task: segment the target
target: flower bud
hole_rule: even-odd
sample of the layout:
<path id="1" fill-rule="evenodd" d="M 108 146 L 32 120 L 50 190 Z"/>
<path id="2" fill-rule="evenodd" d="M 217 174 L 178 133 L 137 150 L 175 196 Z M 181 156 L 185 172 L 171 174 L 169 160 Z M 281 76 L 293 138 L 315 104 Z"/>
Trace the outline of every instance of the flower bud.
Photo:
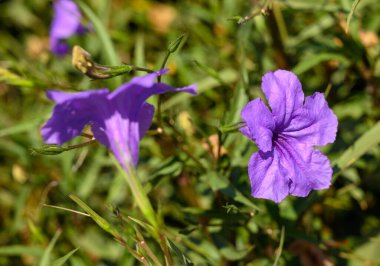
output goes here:
<path id="1" fill-rule="evenodd" d="M 111 77 L 109 73 L 105 73 L 111 69 L 97 64 L 91 59 L 91 55 L 81 47 L 76 45 L 73 49 L 72 54 L 72 63 L 75 68 L 84 74 L 92 78 L 97 79 L 102 79 Z"/>
<path id="2" fill-rule="evenodd" d="M 60 145 L 51 144 L 48 144 L 44 145 L 40 148 L 31 148 L 31 151 L 32 155 L 38 155 L 36 154 L 47 155 L 57 155 L 68 150 L 69 150 L 69 148 L 58 146 Z"/>
<path id="3" fill-rule="evenodd" d="M 180 35 L 177 39 L 170 43 L 168 47 L 168 51 L 171 53 L 174 53 L 178 48 L 180 44 L 185 36 L 185 34 Z"/>

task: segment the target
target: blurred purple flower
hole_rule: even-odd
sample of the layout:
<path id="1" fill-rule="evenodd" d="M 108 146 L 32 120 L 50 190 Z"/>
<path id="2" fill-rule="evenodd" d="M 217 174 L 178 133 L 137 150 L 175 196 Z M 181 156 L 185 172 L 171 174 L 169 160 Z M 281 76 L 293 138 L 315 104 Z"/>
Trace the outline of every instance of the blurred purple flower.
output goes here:
<path id="1" fill-rule="evenodd" d="M 53 20 L 51 25 L 50 34 L 50 48 L 53 53 L 57 55 L 62 56 L 66 55 L 69 51 L 69 47 L 65 40 L 72 36 L 76 34 L 80 34 L 86 32 L 85 27 L 81 23 L 81 15 L 78 7 L 73 0 L 57 0 L 53 2 L 54 15 Z"/>
<path id="2" fill-rule="evenodd" d="M 262 81 L 262 89 L 269 103 L 271 112 L 261 99 L 256 99 L 250 102 L 243 108 L 241 115 L 246 125 L 240 129 L 241 133 L 256 142 L 259 150 L 251 156 L 248 167 L 248 172 L 250 179 L 253 197 L 269 199 L 278 203 L 290 194 L 295 196 L 304 197 L 308 195 L 311 190 L 318 190 L 328 188 L 331 182 L 332 170 L 328 158 L 312 146 L 322 146 L 334 142 L 336 135 L 338 122 L 336 116 L 328 106 L 323 94 L 317 92 L 305 98 L 300 82 L 296 76 L 291 72 L 283 70 L 278 70 L 274 72 L 269 72 L 264 75 Z"/>
<path id="3" fill-rule="evenodd" d="M 139 142 L 147 131 L 151 125 L 154 112 L 154 107 L 144 101 L 154 94 L 161 94 L 172 91 L 177 92 L 186 92 L 192 94 L 196 94 L 196 85 L 192 85 L 182 88 L 175 88 L 163 83 L 155 83 L 155 79 L 160 75 L 164 74 L 167 70 L 163 70 L 140 77 L 136 77 L 124 84 L 114 91 L 110 93 L 108 89 L 103 89 L 72 93 L 53 91 L 48 91 L 47 96 L 57 104 L 54 109 L 51 117 L 41 130 L 42 136 L 47 144 L 56 144 L 60 145 L 79 135 L 82 131 L 86 124 L 90 124 L 95 138 L 101 143 L 106 146 L 112 151 L 116 158 L 125 169 L 136 166 L 138 162 L 139 150 Z"/>

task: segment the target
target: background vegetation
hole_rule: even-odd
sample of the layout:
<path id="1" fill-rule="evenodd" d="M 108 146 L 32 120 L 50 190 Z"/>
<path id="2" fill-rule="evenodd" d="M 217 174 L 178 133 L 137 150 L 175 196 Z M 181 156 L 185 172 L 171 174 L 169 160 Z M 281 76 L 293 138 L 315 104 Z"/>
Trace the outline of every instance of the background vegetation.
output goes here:
<path id="1" fill-rule="evenodd" d="M 291 0 L 273 1 L 271 9 L 267 1 L 228 0 L 162 1 L 145 0 L 125 1 L 88 0 L 87 4 L 107 30 L 105 38 L 111 38 L 114 48 L 105 46 L 98 31 L 71 38 L 70 43 L 80 45 L 91 53 L 95 61 L 104 64 L 122 62 L 158 69 L 162 61 L 168 44 L 183 33 L 187 33 L 185 42 L 169 61 L 170 74 L 163 81 L 180 87 L 197 82 L 200 94 L 195 97 L 184 94 L 165 95 L 162 100 L 164 134 L 154 134 L 158 126 L 155 119 L 151 133 L 142 140 L 138 176 L 142 181 L 154 207 L 166 225 L 162 233 L 169 238 L 175 266 L 192 262 L 198 265 L 380 265 L 380 150 L 377 145 L 380 141 L 380 66 L 379 62 L 380 2 L 376 0 L 315 0 L 311 1 Z M 128 218 L 132 217 L 144 221 L 127 185 L 103 146 L 94 145 L 55 156 L 32 156 L 29 148 L 43 145 L 39 130 L 50 115 L 53 105 L 45 96 L 46 89 L 73 91 L 107 87 L 114 90 L 120 82 L 129 80 L 136 73 L 105 81 L 93 81 L 73 68 L 70 56 L 59 58 L 49 53 L 49 29 L 52 16 L 51 0 L 2 0 L 0 4 L 0 169 L 0 265 L 57 265 L 71 255 L 64 265 L 137 265 L 136 260 L 127 249 L 126 245 L 149 258 L 139 241 L 143 238 L 159 259 L 164 261 L 160 247 L 144 227 Z M 255 145 L 239 133 L 221 134 L 218 129 L 223 125 L 240 122 L 240 109 L 250 100 L 261 95 L 260 84 L 263 73 L 280 68 L 292 70 L 300 77 L 306 96 L 318 91 L 328 91 L 327 100 L 340 120 L 336 143 L 322 148 L 334 165 L 334 184 L 327 190 L 313 193 L 307 198 L 290 197 L 279 204 L 251 197 L 247 168 L 248 159 L 256 149 Z M 42 205 L 46 204 L 83 211 L 68 195 L 75 194 L 121 233 L 127 243 L 117 242 L 87 216 Z M 257 15 L 243 24 L 229 18 Z M 353 14 L 349 26 L 347 20 L 352 10 Z M 85 16 L 85 21 L 94 22 L 92 18 Z"/>

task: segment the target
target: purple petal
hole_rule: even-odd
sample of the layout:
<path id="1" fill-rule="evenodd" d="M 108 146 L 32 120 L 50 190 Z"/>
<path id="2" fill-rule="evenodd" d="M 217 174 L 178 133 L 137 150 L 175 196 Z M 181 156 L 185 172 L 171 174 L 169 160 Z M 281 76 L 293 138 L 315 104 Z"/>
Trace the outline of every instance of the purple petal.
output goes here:
<path id="1" fill-rule="evenodd" d="M 57 103 L 54 109 L 51 117 L 41 129 L 41 133 L 46 143 L 51 144 L 57 144 L 61 145 L 81 133 L 85 125 L 87 124 L 96 117 L 98 109 L 105 105 L 106 95 L 108 94 L 108 90 L 104 89 L 105 90 L 99 90 L 74 93 L 69 93 L 54 91 L 48 91 L 47 96 Z"/>
<path id="2" fill-rule="evenodd" d="M 60 39 L 55 39 L 51 38 L 51 42 L 50 44 L 51 50 L 54 54 L 59 56 L 63 56 L 69 53 L 69 45 Z"/>
<path id="3" fill-rule="evenodd" d="M 144 102 L 139 111 L 137 111 L 138 115 L 122 112 L 122 110 L 114 110 L 110 116 L 103 116 L 97 117 L 97 119 L 93 121 L 91 127 L 95 137 L 98 141 L 107 147 L 112 151 L 116 158 L 124 167 L 128 165 L 128 169 L 137 166 L 139 154 L 139 142 L 151 125 L 154 113 L 154 107 Z"/>
<path id="4" fill-rule="evenodd" d="M 272 200 L 277 203 L 281 201 L 289 194 L 300 197 L 304 197 L 308 195 L 311 190 L 327 189 L 331 184 L 332 170 L 328 158 L 319 151 L 295 141 L 281 140 L 281 143 L 277 143 L 272 152 L 264 153 L 260 151 L 253 154 L 249 162 L 248 171 L 251 183 L 252 195 L 257 198 L 263 198 Z"/>
<path id="5" fill-rule="evenodd" d="M 146 133 L 150 127 L 151 126 L 154 114 L 154 107 L 151 105 L 147 103 L 144 103 L 140 111 L 139 118 L 139 139 L 141 140 L 142 138 Z"/>
<path id="6" fill-rule="evenodd" d="M 327 189 L 331 184 L 332 170 L 328 158 L 319 151 L 307 145 L 301 143 L 292 139 L 281 139 L 276 145 L 275 150 L 277 150 L 280 158 L 280 163 L 286 178 L 291 180 L 291 183 L 289 193 L 295 196 L 304 197 L 308 195 L 311 190 Z"/>
<path id="7" fill-rule="evenodd" d="M 289 188 L 290 180 L 286 174 L 286 170 L 281 166 L 280 161 L 280 156 L 278 152 L 274 149 L 272 152 L 264 153 L 260 151 L 253 154 L 250 159 L 248 166 L 248 173 L 250 178 L 252 195 L 253 197 L 260 198 L 268 199 L 278 203 L 282 201 L 289 193 Z"/>
<path id="8" fill-rule="evenodd" d="M 246 124 L 246 127 L 241 128 L 240 130 L 243 134 L 247 136 L 256 142 L 260 150 L 264 152 L 272 151 L 272 145 L 273 131 L 275 126 L 272 113 L 270 112 L 268 108 L 261 99 L 255 99 L 247 104 L 243 109 L 241 113 L 241 117 Z"/>
<path id="9" fill-rule="evenodd" d="M 156 83 L 157 77 L 169 71 L 165 69 L 160 71 L 148 74 L 144 76 L 134 78 L 128 82 L 124 84 L 110 94 L 109 98 L 110 100 L 114 99 L 118 102 L 120 102 L 124 104 L 128 103 L 128 105 L 133 106 L 132 109 L 134 109 L 139 106 L 147 99 L 151 96 L 155 94 L 163 94 L 170 91 L 177 92 L 183 91 L 192 94 L 196 94 L 196 85 L 192 85 L 182 88 L 175 88 L 164 83 Z"/>
<path id="10" fill-rule="evenodd" d="M 290 137 L 296 138 L 300 142 L 311 145 L 315 145 L 322 146 L 331 143 L 335 140 L 338 123 L 337 118 L 328 105 L 322 93 L 316 93 L 311 96 L 306 97 L 304 106 L 296 111 L 288 127 L 284 130 L 283 134 Z"/>
<path id="11" fill-rule="evenodd" d="M 281 129 L 284 127 L 286 127 L 292 118 L 293 114 L 297 109 L 301 108 L 304 100 L 304 95 L 301 84 L 296 75 L 289 71 L 282 70 L 278 70 L 274 72 L 269 72 L 264 75 L 262 81 L 262 89 L 268 100 L 270 106 L 272 110 L 273 115 L 276 122 L 277 129 Z"/>
<path id="12" fill-rule="evenodd" d="M 100 116 L 91 123 L 91 127 L 95 137 L 98 141 L 109 148 L 113 153 L 121 165 L 131 167 L 137 165 L 138 157 L 139 135 L 139 125 L 137 119 L 130 119 L 122 116 L 117 110 L 112 110 L 115 112 L 109 112 L 108 115 Z M 112 109 L 112 106 L 108 107 Z"/>
<path id="13" fill-rule="evenodd" d="M 79 9 L 75 3 L 71 0 L 58 0 L 53 2 L 54 16 L 51 26 L 50 33 L 50 40 L 51 50 L 55 53 L 62 55 L 65 51 L 61 41 L 62 39 L 66 39 L 80 32 L 83 28 L 81 25 L 81 15 Z"/>

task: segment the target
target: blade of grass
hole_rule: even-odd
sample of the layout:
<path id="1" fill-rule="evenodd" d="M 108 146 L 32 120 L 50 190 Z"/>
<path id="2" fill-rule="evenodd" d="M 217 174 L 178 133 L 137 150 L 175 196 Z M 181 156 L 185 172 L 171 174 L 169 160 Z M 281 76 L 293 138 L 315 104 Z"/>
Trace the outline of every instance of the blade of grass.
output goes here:
<path id="1" fill-rule="evenodd" d="M 372 148 L 380 143 L 380 120 L 369 130 L 365 133 L 351 146 L 347 149 L 345 151 L 336 162 L 335 164 L 339 167 L 341 171 L 347 168 L 351 165 L 358 159 Z"/>
<path id="2" fill-rule="evenodd" d="M 285 228 L 283 225 L 281 231 L 280 243 L 278 248 L 276 252 L 276 256 L 275 261 L 273 265 L 273 266 L 277 266 L 277 265 L 282 253 L 283 247 L 285 236 Z"/>
<path id="3" fill-rule="evenodd" d="M 62 266 L 79 248 L 77 248 L 71 251 L 67 254 L 62 257 L 61 257 L 56 260 L 52 262 L 51 266 Z"/>
<path id="4" fill-rule="evenodd" d="M 0 256 L 16 256 L 23 255 L 36 256 L 40 256 L 42 255 L 44 250 L 42 248 L 38 247 L 33 247 L 21 245 L 14 245 L 10 246 L 6 246 L 0 247 Z"/>
<path id="5" fill-rule="evenodd" d="M 54 246 L 57 240 L 61 233 L 61 230 L 58 230 L 55 234 L 53 238 L 50 242 L 48 246 L 44 252 L 42 256 L 41 261 L 40 260 L 39 266 L 50 266 L 51 264 L 51 254 Z"/>
<path id="6" fill-rule="evenodd" d="M 350 11 L 347 18 L 345 32 L 348 33 L 349 29 L 349 25 L 353 16 L 354 13 L 360 1 L 361 0 L 355 0 L 355 2 L 353 3 Z"/>
<path id="7" fill-rule="evenodd" d="M 68 196 L 81 207 L 85 212 L 89 214 L 94 221 L 105 231 L 112 235 L 113 236 L 117 239 L 122 239 L 119 233 L 115 230 L 112 227 L 107 221 L 93 210 L 85 203 L 80 199 L 76 196 L 71 194 L 71 195 Z"/>

